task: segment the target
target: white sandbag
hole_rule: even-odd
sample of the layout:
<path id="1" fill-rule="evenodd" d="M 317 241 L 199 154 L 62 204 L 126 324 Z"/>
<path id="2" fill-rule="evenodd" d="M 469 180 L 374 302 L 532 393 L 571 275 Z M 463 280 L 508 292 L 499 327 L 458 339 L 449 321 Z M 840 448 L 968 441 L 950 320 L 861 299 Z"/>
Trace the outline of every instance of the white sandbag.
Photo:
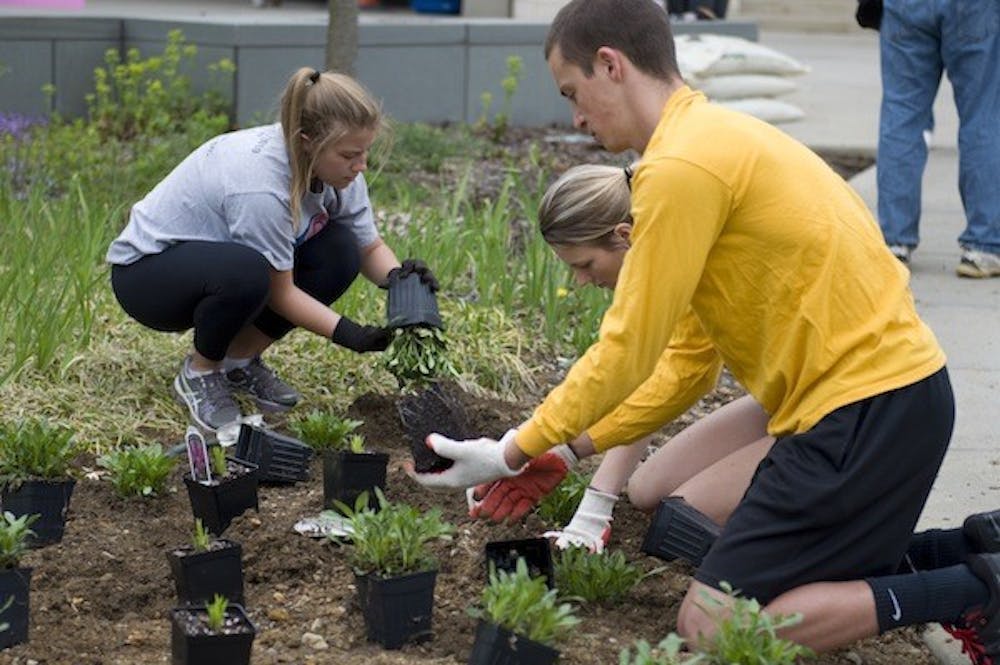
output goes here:
<path id="1" fill-rule="evenodd" d="M 779 100 L 767 98 L 748 98 L 744 99 L 719 101 L 717 103 L 730 109 L 746 113 L 764 121 L 771 123 L 788 122 L 801 119 L 804 115 L 802 109 L 792 104 Z"/>
<path id="2" fill-rule="evenodd" d="M 732 74 L 766 74 L 784 76 L 801 74 L 808 71 L 808 67 L 790 56 L 760 44 L 736 37 L 708 34 L 696 34 L 694 35 L 679 35 L 675 37 L 678 64 L 682 74 L 704 78 L 710 76 Z"/>
<path id="3" fill-rule="evenodd" d="M 712 76 L 705 78 L 689 78 L 687 81 L 691 86 L 704 92 L 707 97 L 714 100 L 725 100 L 745 98 L 774 97 L 795 91 L 798 87 L 790 78 L 778 76 L 757 74 L 737 74 L 735 75 Z"/>

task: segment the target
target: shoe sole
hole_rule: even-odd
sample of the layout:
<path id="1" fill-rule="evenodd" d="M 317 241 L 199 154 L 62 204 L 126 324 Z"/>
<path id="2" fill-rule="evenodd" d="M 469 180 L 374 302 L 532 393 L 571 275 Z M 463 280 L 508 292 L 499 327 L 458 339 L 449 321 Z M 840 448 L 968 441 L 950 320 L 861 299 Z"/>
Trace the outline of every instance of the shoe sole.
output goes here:
<path id="1" fill-rule="evenodd" d="M 956 270 L 957 275 L 961 277 L 977 279 L 982 279 L 996 277 L 1000 277 L 1000 270 L 994 271 L 986 271 L 978 268 L 972 265 L 964 264 L 960 264 Z"/>
<path id="2" fill-rule="evenodd" d="M 266 412 L 276 413 L 285 412 L 294 407 L 298 402 L 287 404 L 265 400 L 252 395 L 250 395 L 252 399 L 259 409 Z"/>
<path id="3" fill-rule="evenodd" d="M 209 424 L 199 417 L 194 407 L 187 400 L 180 384 L 180 377 L 176 376 L 174 380 L 173 385 L 175 396 L 180 403 L 186 406 L 192 419 L 197 426 L 212 433 L 216 433 L 218 428 Z"/>

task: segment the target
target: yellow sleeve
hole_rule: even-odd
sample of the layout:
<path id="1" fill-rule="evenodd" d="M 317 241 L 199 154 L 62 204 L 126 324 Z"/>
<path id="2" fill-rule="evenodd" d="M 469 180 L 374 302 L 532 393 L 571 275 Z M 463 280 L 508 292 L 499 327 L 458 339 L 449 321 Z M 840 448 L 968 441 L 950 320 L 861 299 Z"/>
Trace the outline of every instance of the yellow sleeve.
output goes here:
<path id="1" fill-rule="evenodd" d="M 620 405 L 587 431 L 598 451 L 603 452 L 612 447 L 631 443 L 654 432 L 683 413 L 716 384 L 722 367 L 722 361 L 694 313 L 690 310 L 681 320 L 667 348 L 660 357 L 652 375 Z"/>
<path id="2" fill-rule="evenodd" d="M 733 198 L 730 189 L 714 175 L 687 161 L 670 158 L 655 158 L 641 163 L 633 179 L 632 209 L 634 222 L 632 245 L 626 255 L 611 304 L 602 321 L 599 338 L 574 365 L 563 382 L 550 393 L 518 433 L 516 443 L 527 454 L 534 457 L 558 443 L 572 439 L 609 413 L 650 376 L 676 325 L 691 304 L 709 254 L 730 213 Z"/>

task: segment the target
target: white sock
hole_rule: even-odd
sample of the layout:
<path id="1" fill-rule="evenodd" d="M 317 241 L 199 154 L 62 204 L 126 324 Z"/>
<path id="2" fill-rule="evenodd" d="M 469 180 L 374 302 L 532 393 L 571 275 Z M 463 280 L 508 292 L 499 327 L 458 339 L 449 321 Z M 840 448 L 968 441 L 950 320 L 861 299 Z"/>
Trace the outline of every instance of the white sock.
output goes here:
<path id="1" fill-rule="evenodd" d="M 228 372 L 234 369 L 247 367 L 252 362 L 253 358 L 237 358 L 226 356 L 223 361 L 223 366 L 222 364 L 223 371 Z"/>
<path id="2" fill-rule="evenodd" d="M 194 378 L 211 374 L 219 370 L 196 370 L 191 367 L 191 357 L 187 356 L 183 365 L 183 371 L 186 378 Z"/>

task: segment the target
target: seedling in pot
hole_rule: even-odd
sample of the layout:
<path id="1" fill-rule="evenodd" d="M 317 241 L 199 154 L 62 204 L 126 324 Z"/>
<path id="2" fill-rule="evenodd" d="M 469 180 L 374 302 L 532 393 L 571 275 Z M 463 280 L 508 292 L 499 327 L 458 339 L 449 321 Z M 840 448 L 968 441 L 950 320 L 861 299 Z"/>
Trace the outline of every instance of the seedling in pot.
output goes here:
<path id="1" fill-rule="evenodd" d="M 386 368 L 397 380 L 401 388 L 414 390 L 443 378 L 457 377 L 458 373 L 447 354 L 447 345 L 442 331 L 436 328 L 416 327 L 395 329 L 393 338 L 383 356 Z"/>
<path id="2" fill-rule="evenodd" d="M 224 448 L 219 445 L 214 445 L 209 450 L 211 460 L 212 470 L 214 474 L 217 478 L 222 478 L 230 474 Z"/>
<path id="3" fill-rule="evenodd" d="M 213 539 L 212 535 L 204 528 L 203 520 L 199 518 L 195 520 L 195 526 L 192 538 L 192 547 L 195 552 L 203 552 L 208 550 Z"/>
<path id="4" fill-rule="evenodd" d="M 556 590 L 548 588 L 543 577 L 531 577 L 524 559 L 518 561 L 515 571 L 492 570 L 481 598 L 482 607 L 473 609 L 470 613 L 481 620 L 469 663 L 552 663 L 559 657 L 554 647 L 557 642 L 566 637 L 579 622 L 568 603 L 558 603 Z M 527 654 L 531 654 L 530 660 L 526 659 Z"/>
<path id="5" fill-rule="evenodd" d="M 175 458 L 166 455 L 157 443 L 144 446 L 123 448 L 99 457 L 98 464 L 109 471 L 112 483 L 118 494 L 124 497 L 136 496 L 143 497 L 154 496 L 162 492 L 174 466 Z"/>
<path id="6" fill-rule="evenodd" d="M 29 540 L 34 534 L 31 526 L 38 518 L 38 514 L 17 516 L 5 510 L 0 518 L 0 598 L 13 598 L 12 602 L 0 611 L 0 622 L 8 624 L 8 630 L 0 632 L 0 650 L 28 640 L 31 568 L 19 567 L 21 558 L 29 548 Z"/>
<path id="7" fill-rule="evenodd" d="M 214 537 L 199 518 L 195 520 L 195 525 L 190 545 L 168 551 L 167 555 L 179 602 L 184 605 L 198 605 L 218 594 L 241 603 L 244 597 L 243 588 L 242 549 L 239 543 Z"/>
<path id="8" fill-rule="evenodd" d="M 455 527 L 441 520 L 440 508 L 424 512 L 405 504 L 389 504 L 381 490 L 375 489 L 379 510 L 370 507 L 366 496 L 360 495 L 353 509 L 343 504 L 337 507 L 350 518 L 353 546 L 349 560 L 354 569 L 359 603 L 364 615 L 368 639 L 378 642 L 388 649 L 395 649 L 410 641 L 419 641 L 430 637 L 437 563 L 428 546 L 434 539 L 448 539 Z"/>
<path id="9" fill-rule="evenodd" d="M 290 423 L 290 427 L 300 440 L 318 451 L 335 450 L 343 450 L 348 447 L 348 439 L 356 429 L 362 425 L 362 421 L 339 417 L 333 414 L 314 410 L 304 417 Z"/>
<path id="10" fill-rule="evenodd" d="M 224 596 L 216 594 L 211 602 L 206 604 L 206 611 L 207 615 L 206 622 L 210 630 L 217 632 L 221 631 L 225 623 L 226 613 L 229 603 Z"/>
<path id="11" fill-rule="evenodd" d="M 71 471 L 72 461 L 79 449 L 69 429 L 51 425 L 43 420 L 27 420 L 14 425 L 0 425 L 0 501 L 5 509 L 17 515 L 38 514 L 40 518 L 29 541 L 31 546 L 39 546 L 61 541 L 65 528 L 66 514 L 75 484 Z"/>
<path id="12" fill-rule="evenodd" d="M 358 574 L 373 574 L 384 577 L 388 577 L 423 571 L 435 568 L 437 563 L 429 549 L 428 544 L 437 539 L 450 540 L 454 526 L 442 520 L 439 507 L 425 512 L 406 504 L 389 502 L 382 491 L 376 488 L 375 493 L 379 508 L 377 512 L 368 506 L 368 496 L 359 496 L 353 508 L 339 502 L 338 509 L 349 518 L 353 532 L 351 540 L 354 546 L 349 557 L 349 562 Z"/>

